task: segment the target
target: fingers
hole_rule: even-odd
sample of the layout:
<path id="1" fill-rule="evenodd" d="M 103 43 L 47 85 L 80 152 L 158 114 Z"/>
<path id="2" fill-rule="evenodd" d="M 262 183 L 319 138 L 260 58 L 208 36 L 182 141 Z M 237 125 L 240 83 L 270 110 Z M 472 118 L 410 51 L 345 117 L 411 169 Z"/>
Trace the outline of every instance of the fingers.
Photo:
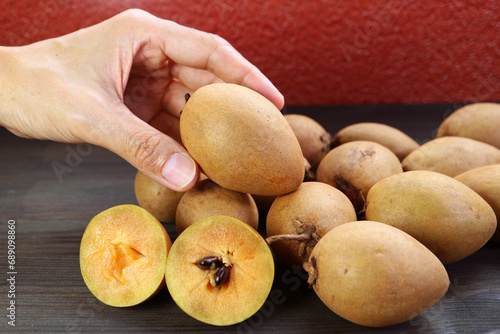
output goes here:
<path id="1" fill-rule="evenodd" d="M 188 87 L 181 82 L 177 80 L 173 80 L 170 84 L 167 91 L 166 91 L 162 101 L 162 109 L 167 111 L 173 115 L 179 118 L 181 112 L 184 107 L 186 101 L 185 98 L 186 94 L 192 94 L 195 90 Z"/>
<path id="2" fill-rule="evenodd" d="M 267 98 L 272 102 L 280 109 L 284 106 L 284 100 L 283 96 L 262 72 L 261 72 L 238 52 L 226 41 L 221 37 L 179 25 L 174 22 L 158 19 L 158 29 L 155 30 L 161 38 L 159 42 L 159 45 L 168 57 L 176 63 L 184 66 L 207 71 L 211 73 L 216 77 L 223 81 L 243 85 L 258 92 Z M 186 84 L 191 87 L 194 84 L 188 80 Z"/>
<path id="3" fill-rule="evenodd" d="M 172 76 L 182 83 L 192 91 L 194 91 L 203 86 L 214 83 L 222 82 L 224 81 L 217 77 L 212 73 L 205 70 L 197 69 L 191 67 L 185 66 L 178 64 L 172 64 L 171 67 L 171 72 Z"/>
<path id="4" fill-rule="evenodd" d="M 180 130 L 179 115 L 174 115 L 166 111 L 163 111 L 156 114 L 153 119 L 152 119 L 147 123 L 159 131 L 168 135 L 177 142 L 181 144 Z"/>
<path id="5" fill-rule="evenodd" d="M 175 140 L 154 128 L 133 115 L 125 106 L 119 105 L 114 113 L 116 116 L 113 121 L 106 124 L 106 133 L 102 133 L 97 143 L 119 155 L 126 160 L 132 165 L 159 183 L 176 191 L 186 191 L 192 187 L 198 178 L 198 169 L 197 165 L 184 148 Z"/>

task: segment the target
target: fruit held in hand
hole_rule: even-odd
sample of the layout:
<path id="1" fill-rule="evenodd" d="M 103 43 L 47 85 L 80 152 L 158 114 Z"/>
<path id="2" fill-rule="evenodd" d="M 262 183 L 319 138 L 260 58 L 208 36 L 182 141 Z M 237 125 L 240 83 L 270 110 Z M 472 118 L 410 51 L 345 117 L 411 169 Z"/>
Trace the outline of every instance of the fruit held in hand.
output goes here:
<path id="1" fill-rule="evenodd" d="M 218 216 L 222 215 L 236 218 L 248 224 L 257 230 L 259 219 L 259 214 L 256 203 L 250 194 L 238 192 L 224 188 L 208 179 L 206 179 L 199 182 L 192 188 L 185 193 L 178 205 L 176 215 L 176 227 L 178 234 L 194 223 L 211 216 Z"/>
<path id="2" fill-rule="evenodd" d="M 174 222 L 177 206 L 184 193 L 175 191 L 158 183 L 144 174 L 144 173 L 138 170 L 134 182 L 134 189 L 137 201 L 140 206 L 152 214 L 157 219 L 161 222 Z"/>
<path id="3" fill-rule="evenodd" d="M 106 210 L 95 216 L 88 225 L 82 237 L 80 249 L 80 265 L 83 278 L 87 286 L 94 296 L 107 305 L 119 307 L 133 306 L 150 298 L 164 286 L 164 278 L 167 255 L 171 245 L 171 240 L 164 228 L 152 215 L 145 210 L 135 205 L 119 205 Z"/>
<path id="4" fill-rule="evenodd" d="M 354 323 L 365 326 L 378 327 L 394 325 L 407 321 L 428 309 L 444 296 L 449 286 L 449 279 L 443 264 L 429 250 L 416 240 L 401 230 L 378 222 L 360 221 L 340 225 L 329 231 L 318 243 L 312 251 L 309 261 L 304 264 L 304 268 L 309 274 L 309 282 L 321 300 L 336 314 Z"/>
<path id="5" fill-rule="evenodd" d="M 179 235 L 172 246 L 167 262 L 166 271 L 166 281 L 167 287 L 173 299 L 181 309 L 197 320 L 213 325 L 224 326 L 235 324 L 245 320 L 257 312 L 266 300 L 270 292 L 274 278 L 274 261 L 269 247 L 261 236 L 250 226 L 234 218 L 225 216 L 216 216 L 204 219 L 190 226 Z"/>
<path id="6" fill-rule="evenodd" d="M 285 264 L 302 266 L 303 262 L 307 261 L 312 250 L 321 237 L 334 227 L 344 223 L 356 220 L 356 213 L 352 204 L 345 194 L 339 190 L 327 184 L 319 182 L 304 182 L 298 189 L 291 193 L 277 197 L 269 209 L 266 222 L 267 240 L 277 257 Z"/>
<path id="7" fill-rule="evenodd" d="M 433 252 L 442 262 L 446 264 L 458 261 L 472 254 L 481 248 L 492 237 L 497 225 L 495 214 L 489 204 L 474 191 L 457 180 L 440 173 L 429 171 L 411 171 L 390 176 L 374 185 L 368 193 L 366 207 L 366 219 L 377 221 L 396 227 L 408 233 L 418 240 Z"/>
<path id="8" fill-rule="evenodd" d="M 257 195 L 273 196 L 290 192 L 298 188 L 304 177 L 304 159 L 297 138 L 279 110 L 268 100 L 251 89 L 238 85 L 226 83 L 216 83 L 199 88 L 187 101 L 180 117 L 180 130 L 182 142 L 190 154 L 198 163 L 206 175 L 216 183 L 227 189 Z"/>

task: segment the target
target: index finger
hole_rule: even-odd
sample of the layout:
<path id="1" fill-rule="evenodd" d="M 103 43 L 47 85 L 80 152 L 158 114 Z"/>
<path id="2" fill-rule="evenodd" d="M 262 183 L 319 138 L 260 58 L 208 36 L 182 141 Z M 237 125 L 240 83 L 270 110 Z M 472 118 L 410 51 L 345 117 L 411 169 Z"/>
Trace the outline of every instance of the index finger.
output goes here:
<path id="1" fill-rule="evenodd" d="M 284 102 L 284 97 L 264 74 L 255 66 L 247 60 L 233 47 L 225 40 L 219 36 L 183 26 L 171 21 L 159 19 L 157 29 L 148 32 L 154 31 L 157 33 L 159 46 L 170 59 L 179 64 L 208 71 L 212 73 L 223 81 L 243 85 L 256 91 L 267 98 L 276 105 L 278 109 L 282 109 Z"/>

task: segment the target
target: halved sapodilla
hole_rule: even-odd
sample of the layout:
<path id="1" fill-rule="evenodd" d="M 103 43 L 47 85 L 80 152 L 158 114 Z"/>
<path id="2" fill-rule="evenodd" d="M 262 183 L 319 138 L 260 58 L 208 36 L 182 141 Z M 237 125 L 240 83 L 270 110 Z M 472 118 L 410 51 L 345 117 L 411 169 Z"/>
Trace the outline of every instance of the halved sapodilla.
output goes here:
<path id="1" fill-rule="evenodd" d="M 255 314 L 265 302 L 270 292 L 274 278 L 274 261 L 269 247 L 264 240 L 253 228 L 237 219 L 226 216 L 213 216 L 197 222 L 186 229 L 178 236 L 171 248 L 166 268 L 166 281 L 167 287 L 173 299 L 182 310 L 195 319 L 212 325 L 223 326 L 235 324 L 243 321 Z"/>
<path id="2" fill-rule="evenodd" d="M 108 305 L 118 307 L 126 307 L 136 305 L 145 301 L 157 293 L 164 285 L 164 278 L 167 255 L 171 245 L 171 240 L 163 226 L 159 223 L 157 219 L 144 209 L 135 205 L 120 205 L 108 209 L 98 214 L 90 221 L 82 237 L 80 248 L 80 267 L 83 278 L 88 288 L 96 298 Z"/>
<path id="3" fill-rule="evenodd" d="M 304 158 L 297 137 L 277 107 L 263 96 L 248 88 L 239 85 L 226 83 L 216 83 L 199 88 L 187 100 L 180 117 L 180 131 L 183 145 L 200 166 L 202 170 L 211 180 L 225 188 L 254 195 L 273 196 L 288 193 L 298 188 L 304 179 Z"/>

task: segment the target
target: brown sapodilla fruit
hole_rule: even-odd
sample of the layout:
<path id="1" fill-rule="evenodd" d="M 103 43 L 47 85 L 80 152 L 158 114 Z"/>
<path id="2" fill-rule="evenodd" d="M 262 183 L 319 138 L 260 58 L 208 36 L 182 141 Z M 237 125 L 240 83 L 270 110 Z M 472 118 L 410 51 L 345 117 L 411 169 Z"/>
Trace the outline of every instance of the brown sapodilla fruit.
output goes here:
<path id="1" fill-rule="evenodd" d="M 205 174 L 216 183 L 228 189 L 258 195 L 278 195 L 290 192 L 298 188 L 304 177 L 304 160 L 298 140 L 282 114 L 269 100 L 251 89 L 239 85 L 226 83 L 217 83 L 201 87 L 188 98 L 180 117 L 180 129 L 182 141 L 189 153 L 197 162 Z"/>
<path id="2" fill-rule="evenodd" d="M 367 220 L 379 221 L 403 230 L 418 240 L 428 248 L 445 264 L 458 261 L 472 254 L 481 248 L 492 236 L 497 226 L 496 216 L 492 208 L 483 198 L 470 188 L 455 179 L 440 173 L 429 171 L 410 171 L 393 175 L 382 180 L 373 186 L 368 193 L 365 214 Z"/>
<path id="3" fill-rule="evenodd" d="M 291 193 L 279 196 L 275 200 L 268 211 L 266 223 L 267 235 L 266 241 L 271 244 L 272 249 L 279 260 L 288 265 L 295 265 L 302 266 L 303 262 L 307 261 L 312 250 L 321 237 L 333 228 L 341 224 L 356 220 L 356 213 L 352 204 L 345 194 L 339 190 L 327 184 L 319 182 L 304 182 L 298 189 Z"/>
<path id="4" fill-rule="evenodd" d="M 494 241 L 500 242 L 500 229 L 498 226 L 500 219 L 500 164 L 493 165 L 489 165 L 476 168 L 455 176 L 455 179 L 465 184 L 481 196 L 492 208 L 495 213 L 497 220 L 497 227 L 496 231 L 492 237 L 493 242 Z"/>
<path id="5" fill-rule="evenodd" d="M 271 252 L 263 237 L 248 225 L 234 218 L 225 216 L 213 216 L 200 221 L 192 225 L 182 232 L 173 243 L 166 265 L 166 284 L 171 296 L 180 308 L 193 318 L 206 323 L 219 326 L 226 326 L 242 322 L 257 312 L 265 302 L 271 290 L 274 278 L 274 260 Z"/>
<path id="6" fill-rule="evenodd" d="M 333 138 L 333 145 L 337 146 L 348 142 L 360 140 L 371 141 L 376 142 L 390 149 L 401 161 L 411 152 L 419 147 L 419 144 L 407 134 L 396 128 L 385 124 L 373 122 L 361 122 L 359 123 L 352 124 L 338 131 Z"/>
<path id="7" fill-rule="evenodd" d="M 437 137 L 448 136 L 455 136 L 466 137 L 487 143 L 500 149 L 500 104 L 489 102 L 479 102 L 467 105 L 456 110 L 445 119 L 440 125 L 437 132 Z"/>
<path id="8" fill-rule="evenodd" d="M 96 298 L 108 305 L 118 307 L 125 307 L 139 304 L 150 298 L 162 288 L 165 282 L 164 277 L 168 252 L 171 246 L 171 240 L 164 228 L 155 217 L 141 207 L 133 205 L 120 205 L 108 209 L 95 216 L 88 225 L 82 237 L 80 248 L 80 265 L 82 276 L 88 288 Z"/>
<path id="9" fill-rule="evenodd" d="M 184 192 L 178 192 L 173 190 L 158 183 L 140 171 L 138 171 L 134 181 L 134 189 L 136 198 L 139 205 L 150 213 L 161 222 L 174 222 L 177 206 Z"/>
<path id="10" fill-rule="evenodd" d="M 300 114 L 285 114 L 284 116 L 291 127 L 297 138 L 304 156 L 312 166 L 313 170 L 315 170 L 325 155 L 330 151 L 331 147 L 332 138 L 331 134 L 324 129 L 322 125 L 312 118 L 308 116 Z"/>
<path id="11" fill-rule="evenodd" d="M 409 154 L 402 162 L 404 171 L 427 170 L 437 172 L 453 177 L 468 170 L 486 165 L 500 163 L 500 150 L 495 147 L 484 142 L 464 137 L 450 136 L 436 138 L 427 142 Z"/>
<path id="12" fill-rule="evenodd" d="M 248 224 L 255 229 L 258 229 L 259 214 L 257 206 L 253 198 L 250 194 L 233 191 L 220 186 L 209 179 L 205 179 L 197 182 L 193 188 L 189 189 L 181 199 L 177 208 L 175 223 L 178 234 L 179 234 L 191 225 L 198 221 L 211 216 L 218 216 L 222 215 L 236 218 Z"/>
<path id="13" fill-rule="evenodd" d="M 356 211 L 358 212 L 362 211 L 368 191 L 376 183 L 386 177 L 394 174 L 403 172 L 400 161 L 395 154 L 383 145 L 369 141 L 352 141 L 341 145 L 333 149 L 324 157 L 319 166 L 317 172 L 317 181 L 329 184 L 343 192 L 351 201 Z"/>
<path id="14" fill-rule="evenodd" d="M 260 215 L 266 216 L 269 209 L 277 196 L 267 196 L 251 195 L 255 201 Z M 304 157 L 305 169 L 304 182 L 316 181 L 315 173 L 312 168 L 309 162 Z"/>
<path id="15" fill-rule="evenodd" d="M 377 327 L 390 326 L 408 321 L 432 306 L 444 296 L 449 286 L 449 280 L 446 269 L 436 256 L 419 242 L 406 233 L 398 229 L 378 222 L 368 221 L 359 221 L 340 225 L 329 231 L 318 243 L 312 251 L 309 261 L 304 264 L 304 268 L 309 274 L 308 281 L 322 301 L 336 314 L 350 321 L 363 326 Z"/>

